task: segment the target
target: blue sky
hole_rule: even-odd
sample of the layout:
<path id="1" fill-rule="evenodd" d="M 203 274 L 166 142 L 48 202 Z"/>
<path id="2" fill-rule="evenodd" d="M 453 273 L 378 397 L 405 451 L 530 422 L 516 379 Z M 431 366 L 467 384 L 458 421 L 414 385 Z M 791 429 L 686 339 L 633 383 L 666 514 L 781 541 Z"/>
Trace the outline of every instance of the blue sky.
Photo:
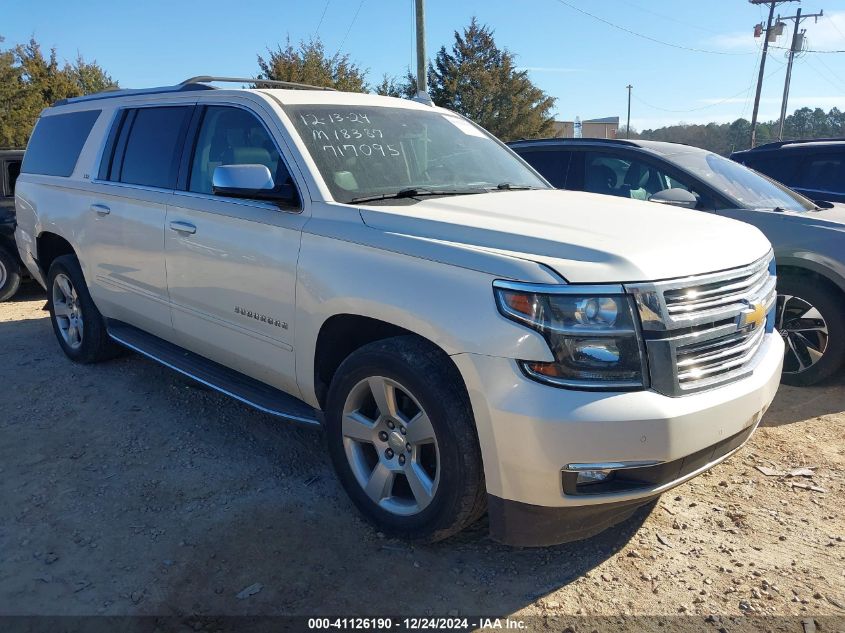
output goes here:
<path id="1" fill-rule="evenodd" d="M 494 28 L 498 45 L 509 48 L 538 85 L 557 99 L 557 118 L 625 116 L 627 83 L 633 84 L 632 126 L 640 129 L 678 122 L 727 121 L 750 114 L 759 52 L 751 30 L 764 11 L 744 0 L 607 0 L 600 2 L 585 0 L 427 0 L 427 46 L 432 57 L 442 44 L 450 45 L 453 31 L 466 25 L 473 15 Z M 257 72 L 256 55 L 290 38 L 295 42 L 319 34 L 331 54 L 339 49 L 369 70 L 369 83 L 377 83 L 383 74 L 400 75 L 413 63 L 413 0 L 261 0 L 182 2 L 178 0 L 104 1 L 43 0 L 5 3 L 0 31 L 7 46 L 35 36 L 45 47 L 55 46 L 61 58 L 73 59 L 77 52 L 100 63 L 126 88 L 174 83 L 196 74 L 253 75 Z M 845 54 L 807 54 L 796 60 L 788 110 L 805 105 L 845 109 Z M 804 22 L 812 49 L 845 50 L 845 0 L 824 0 L 820 4 L 800 3 L 805 13 L 826 12 L 818 23 Z M 760 118 L 773 119 L 778 115 L 785 71 L 785 50 L 775 50 L 768 59 Z M 567 3 L 649 38 L 713 52 L 696 52 L 663 45 L 627 33 L 572 9 Z M 791 16 L 799 2 L 781 5 L 780 11 Z"/>

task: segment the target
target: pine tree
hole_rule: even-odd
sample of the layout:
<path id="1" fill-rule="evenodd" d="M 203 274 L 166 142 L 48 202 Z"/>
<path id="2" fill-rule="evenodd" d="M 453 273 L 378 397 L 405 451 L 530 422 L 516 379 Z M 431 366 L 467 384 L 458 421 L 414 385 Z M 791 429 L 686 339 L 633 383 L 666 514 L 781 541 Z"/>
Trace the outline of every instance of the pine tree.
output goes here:
<path id="1" fill-rule="evenodd" d="M 0 50 L 0 147 L 25 147 L 32 129 L 41 111 L 60 99 L 82 95 L 117 87 L 117 83 L 95 62 L 86 62 L 80 55 L 73 64 L 68 63 L 60 64 L 55 48 L 46 57 L 36 39 L 7 50 Z"/>
<path id="2" fill-rule="evenodd" d="M 442 46 L 429 70 L 429 93 L 436 104 L 463 114 L 503 140 L 547 136 L 551 134 L 553 120 L 550 114 L 556 100 L 533 84 L 525 71 L 517 70 L 514 53 L 496 46 L 493 31 L 473 18 L 469 26 L 460 33 L 456 31 L 451 51 Z"/>
<path id="3" fill-rule="evenodd" d="M 258 63 L 260 70 L 259 78 L 294 82 L 355 92 L 366 92 L 368 88 L 366 82 L 366 71 L 351 61 L 349 55 L 337 55 L 326 57 L 324 45 L 318 38 L 301 42 L 295 49 L 288 38 L 284 49 L 280 46 L 275 50 L 268 50 L 267 58 L 258 55 Z"/>

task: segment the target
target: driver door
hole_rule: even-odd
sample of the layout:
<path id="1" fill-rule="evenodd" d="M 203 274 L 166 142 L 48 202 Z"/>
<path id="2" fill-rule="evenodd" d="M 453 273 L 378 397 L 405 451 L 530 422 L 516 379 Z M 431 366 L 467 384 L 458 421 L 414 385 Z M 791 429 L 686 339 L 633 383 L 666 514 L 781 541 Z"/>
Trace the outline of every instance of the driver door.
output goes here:
<path id="1" fill-rule="evenodd" d="M 290 174 L 265 120 L 256 112 L 230 105 L 208 105 L 201 110 L 195 130 L 186 147 L 185 176 L 168 207 L 165 225 L 165 246 L 168 283 L 175 335 L 180 346 L 290 393 L 296 394 L 293 347 L 294 295 L 301 229 L 306 219 L 301 209 L 283 209 L 272 202 L 221 197 L 212 193 L 213 170 L 220 165 L 262 164 L 268 167 L 276 182 L 290 181 Z"/>

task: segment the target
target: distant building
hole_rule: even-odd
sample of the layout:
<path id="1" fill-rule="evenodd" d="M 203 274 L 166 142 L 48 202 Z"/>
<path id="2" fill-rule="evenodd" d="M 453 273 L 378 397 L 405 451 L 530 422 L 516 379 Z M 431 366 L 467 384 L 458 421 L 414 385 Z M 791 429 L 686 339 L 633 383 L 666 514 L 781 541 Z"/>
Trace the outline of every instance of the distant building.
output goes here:
<path id="1" fill-rule="evenodd" d="M 616 139 L 619 126 L 619 117 L 606 117 L 602 118 L 579 121 L 581 130 L 580 136 L 584 138 L 603 138 Z M 572 138 L 576 137 L 576 121 L 554 121 L 552 136 L 556 138 Z"/>

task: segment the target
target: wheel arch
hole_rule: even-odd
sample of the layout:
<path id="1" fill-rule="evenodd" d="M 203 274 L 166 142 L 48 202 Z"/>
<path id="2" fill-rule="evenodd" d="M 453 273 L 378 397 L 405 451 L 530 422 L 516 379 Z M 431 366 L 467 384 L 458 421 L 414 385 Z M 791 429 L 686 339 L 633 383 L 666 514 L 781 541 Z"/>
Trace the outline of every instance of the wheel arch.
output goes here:
<path id="1" fill-rule="evenodd" d="M 399 336 L 414 336 L 449 357 L 444 349 L 428 338 L 400 326 L 373 317 L 350 313 L 334 314 L 322 323 L 316 340 L 313 367 L 314 393 L 321 409 L 325 407 L 326 398 L 330 384 L 341 363 L 353 353 L 365 345 L 376 341 Z M 466 392 L 466 385 L 456 365 L 452 364 L 455 371 L 461 378 L 462 387 Z"/>
<path id="2" fill-rule="evenodd" d="M 64 255 L 76 255 L 76 251 L 72 244 L 65 238 L 53 232 L 45 231 L 36 237 L 37 264 L 46 283 L 50 267 L 55 259 Z"/>
<path id="3" fill-rule="evenodd" d="M 845 277 L 829 266 L 804 257 L 794 256 L 790 257 L 777 257 L 777 272 L 778 276 L 784 275 L 801 276 L 809 278 L 829 286 L 841 295 L 845 296 Z"/>

